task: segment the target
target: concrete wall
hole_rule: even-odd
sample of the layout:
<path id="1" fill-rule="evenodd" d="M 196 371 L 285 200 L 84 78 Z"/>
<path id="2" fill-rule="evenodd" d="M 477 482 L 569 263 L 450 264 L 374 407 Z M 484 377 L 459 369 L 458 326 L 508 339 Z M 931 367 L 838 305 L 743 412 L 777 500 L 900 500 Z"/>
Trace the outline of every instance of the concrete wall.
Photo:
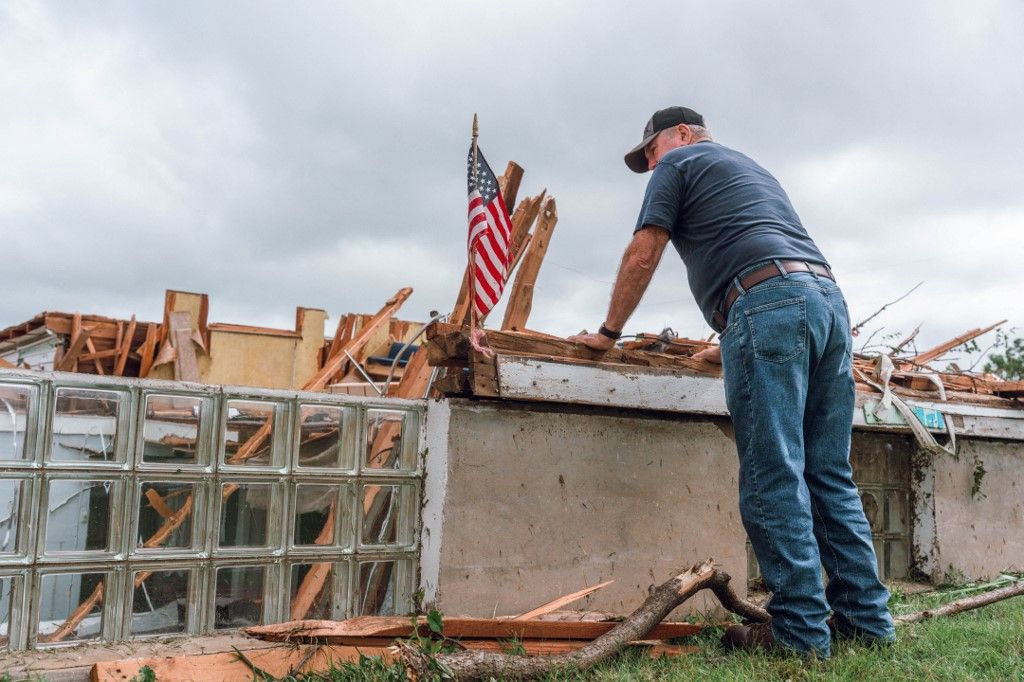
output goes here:
<path id="1" fill-rule="evenodd" d="M 448 615 L 512 615 L 577 589 L 614 578 L 615 583 L 573 607 L 628 613 L 644 599 L 649 585 L 661 583 L 695 561 L 713 556 L 734 577 L 735 587 L 745 594 L 746 559 L 745 536 L 737 510 L 737 460 L 733 444 L 719 425 L 729 430 L 727 420 L 661 414 L 655 417 L 636 412 L 509 403 L 477 403 L 455 400 L 432 403 L 427 416 L 427 471 L 422 564 L 425 596 Z M 717 603 L 699 597 L 693 605 L 703 611 Z"/>
<path id="2" fill-rule="evenodd" d="M 969 440 L 961 443 L 957 459 L 946 455 L 932 458 L 935 547 L 933 578 L 937 580 L 956 580 L 960 578 L 985 579 L 993 577 L 1004 571 L 1024 571 L 1024 443 L 981 440 Z"/>

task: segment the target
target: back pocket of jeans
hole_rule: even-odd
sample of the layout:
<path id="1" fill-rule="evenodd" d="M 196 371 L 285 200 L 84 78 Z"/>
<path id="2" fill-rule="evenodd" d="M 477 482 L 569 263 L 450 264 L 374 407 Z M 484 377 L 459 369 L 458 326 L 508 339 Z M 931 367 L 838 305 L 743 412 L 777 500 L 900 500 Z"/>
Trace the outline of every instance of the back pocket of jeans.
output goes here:
<path id="1" fill-rule="evenodd" d="M 785 362 L 799 356 L 804 350 L 806 343 L 806 300 L 803 296 L 762 305 L 745 311 L 746 317 L 750 331 L 755 357 L 761 360 L 779 363 Z"/>

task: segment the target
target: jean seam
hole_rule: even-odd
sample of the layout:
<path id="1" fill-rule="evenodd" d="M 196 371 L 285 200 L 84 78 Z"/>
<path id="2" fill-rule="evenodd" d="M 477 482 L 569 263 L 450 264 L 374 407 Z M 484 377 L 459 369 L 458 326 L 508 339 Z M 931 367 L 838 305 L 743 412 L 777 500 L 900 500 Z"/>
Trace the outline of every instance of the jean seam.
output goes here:
<path id="1" fill-rule="evenodd" d="M 748 467 L 751 473 L 753 488 L 756 500 L 758 517 L 763 529 L 766 525 L 766 519 L 760 488 L 757 482 L 757 468 L 749 465 L 751 456 L 749 450 L 745 455 L 748 459 Z M 770 533 L 763 531 L 762 533 L 767 540 L 775 564 L 774 569 L 777 580 L 773 582 L 780 587 L 783 572 L 780 554 Z M 751 398 L 751 384 L 749 374 L 749 354 L 743 354 L 744 361 L 743 365 L 745 388 L 748 400 Z"/>
<path id="2" fill-rule="evenodd" d="M 849 584 L 843 580 L 840 569 L 840 563 L 837 555 L 833 547 L 828 538 L 827 528 L 823 517 L 816 502 L 812 498 L 811 505 L 813 513 L 818 516 L 822 529 L 822 534 L 824 538 L 824 543 L 828 549 L 832 556 L 835 568 L 835 577 L 829 576 L 830 580 L 837 579 L 844 583 L 843 598 L 848 612 L 850 608 Z"/>

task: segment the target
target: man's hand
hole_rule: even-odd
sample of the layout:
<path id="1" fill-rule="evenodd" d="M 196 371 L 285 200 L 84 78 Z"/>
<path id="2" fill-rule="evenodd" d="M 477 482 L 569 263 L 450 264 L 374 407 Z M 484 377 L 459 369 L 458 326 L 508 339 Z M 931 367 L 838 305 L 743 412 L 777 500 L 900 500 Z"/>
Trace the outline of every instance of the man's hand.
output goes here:
<path id="1" fill-rule="evenodd" d="M 603 352 L 612 348 L 615 344 L 614 340 L 601 334 L 595 333 L 588 333 L 570 336 L 567 340 L 576 343 L 580 343 L 593 350 Z"/>
<path id="2" fill-rule="evenodd" d="M 700 351 L 692 356 L 692 360 L 705 361 L 714 364 L 721 364 L 721 347 L 716 345 Z"/>

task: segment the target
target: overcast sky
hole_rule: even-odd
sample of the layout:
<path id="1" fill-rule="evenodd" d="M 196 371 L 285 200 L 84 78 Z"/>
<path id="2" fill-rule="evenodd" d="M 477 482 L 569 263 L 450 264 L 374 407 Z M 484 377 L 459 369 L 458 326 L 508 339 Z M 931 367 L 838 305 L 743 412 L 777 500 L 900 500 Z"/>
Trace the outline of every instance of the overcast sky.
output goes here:
<path id="1" fill-rule="evenodd" d="M 210 293 L 212 321 L 292 327 L 295 305 L 325 308 L 331 314 L 374 311 L 402 285 L 416 289 L 400 315 L 408 320 L 451 308 L 465 262 L 465 158 L 473 112 L 481 116 L 481 147 L 497 173 L 513 158 L 526 168 L 522 192 L 531 195 L 545 187 L 557 198 L 560 217 L 537 286 L 530 327 L 560 335 L 597 327 L 603 318 L 614 273 L 630 234 L 648 176 L 634 175 L 621 162 L 655 108 L 682 103 L 703 112 L 716 139 L 751 156 L 779 177 L 812 236 L 833 264 L 857 320 L 924 280 L 916 293 L 876 318 L 884 333 L 922 327 L 919 345 L 926 346 L 1005 317 L 1024 331 L 1024 3 L 1019 0 L 963 2 L 786 2 L 543 3 L 159 2 L 51 3 L 13 0 L 0 4 L 0 230 L 4 268 L 0 328 L 46 309 L 159 319 L 166 287 Z M 687 287 L 682 263 L 670 250 L 628 331 L 658 331 L 666 325 L 691 338 L 709 334 Z"/>

